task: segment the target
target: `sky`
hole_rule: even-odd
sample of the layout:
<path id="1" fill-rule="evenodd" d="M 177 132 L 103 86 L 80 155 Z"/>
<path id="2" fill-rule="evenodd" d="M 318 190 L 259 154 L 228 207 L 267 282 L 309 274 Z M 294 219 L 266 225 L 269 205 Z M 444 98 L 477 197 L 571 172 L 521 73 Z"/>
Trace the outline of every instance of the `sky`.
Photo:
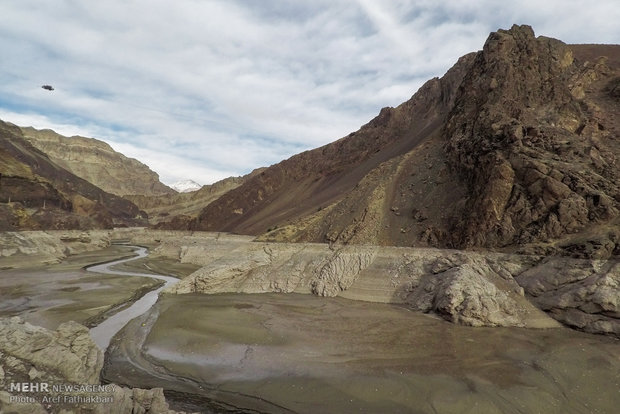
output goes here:
<path id="1" fill-rule="evenodd" d="M 557 38 L 569 43 L 620 43 L 620 6 L 617 0 L 576 1 L 572 0 L 521 1 L 461 0 L 304 0 L 98 0 L 0 0 L 0 119 L 19 125 L 50 129 L 67 136 L 80 135 L 106 140 L 115 150 L 149 165 L 166 185 L 189 178 L 203 185 L 231 176 L 238 176 L 348 135 L 377 115 L 383 106 L 396 106 L 410 98 L 427 79 L 443 75 L 462 55 L 481 49 L 490 32 L 517 24 L 530 24 L 537 34 Z M 54 92 L 40 88 L 43 84 L 53 85 Z"/>

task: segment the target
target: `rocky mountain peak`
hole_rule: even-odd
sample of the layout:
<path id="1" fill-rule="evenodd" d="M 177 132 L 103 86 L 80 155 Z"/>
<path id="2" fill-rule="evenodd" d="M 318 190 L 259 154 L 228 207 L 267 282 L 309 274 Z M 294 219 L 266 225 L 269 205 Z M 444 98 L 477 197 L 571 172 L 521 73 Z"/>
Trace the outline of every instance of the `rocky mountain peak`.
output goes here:
<path id="1" fill-rule="evenodd" d="M 188 180 L 184 180 L 178 181 L 171 185 L 171 188 L 180 193 L 191 192 L 199 190 L 202 186 L 194 181 L 190 179 L 186 179 Z"/>
<path id="2" fill-rule="evenodd" d="M 609 128 L 616 123 L 614 114 L 618 109 L 605 92 L 608 84 L 618 72 L 600 63 L 576 61 L 570 46 L 556 39 L 536 37 L 530 26 L 514 26 L 509 30 L 501 30 L 490 35 L 470 71 L 464 79 L 444 130 L 446 139 L 445 150 L 451 167 L 466 183 L 469 195 L 461 201 L 464 214 L 453 223 L 454 244 L 458 246 L 492 246 L 548 240 L 581 230 L 591 221 L 608 220 L 618 215 L 618 169 L 614 167 L 618 151 L 617 129 Z"/>
<path id="3" fill-rule="evenodd" d="M 620 152 L 619 125 L 620 45 L 568 45 L 556 39 L 536 35 L 530 26 L 518 25 L 491 33 L 481 51 L 463 56 L 443 77 L 430 79 L 407 101 L 396 107 L 387 107 L 357 131 L 326 146 L 300 154 L 268 168 L 207 206 L 189 227 L 206 230 L 223 230 L 260 235 L 264 241 L 314 241 L 351 244 L 381 244 L 411 246 L 508 248 L 525 251 L 541 248 L 603 257 L 620 253 L 620 169 L 616 168 Z M 596 227 L 596 237 L 585 231 Z"/>

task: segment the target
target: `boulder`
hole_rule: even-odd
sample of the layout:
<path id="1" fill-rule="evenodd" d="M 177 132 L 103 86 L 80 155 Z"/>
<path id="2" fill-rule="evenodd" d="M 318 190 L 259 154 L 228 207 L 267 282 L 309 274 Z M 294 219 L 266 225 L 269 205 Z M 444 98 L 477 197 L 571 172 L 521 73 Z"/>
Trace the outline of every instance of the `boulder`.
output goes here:
<path id="1" fill-rule="evenodd" d="M 509 326 L 539 328 L 549 328 L 559 326 L 530 303 L 523 296 L 523 290 L 517 285 L 509 271 L 504 268 L 493 266 L 493 262 L 461 254 L 460 256 L 441 257 L 431 265 L 432 272 L 423 276 L 417 286 L 413 287 L 406 300 L 414 309 L 426 312 L 434 311 L 450 322 L 471 326 Z"/>
<path id="2" fill-rule="evenodd" d="M 101 385 L 99 380 L 103 362 L 103 353 L 91 339 L 87 328 L 73 321 L 61 324 L 55 332 L 50 330 L 29 324 L 18 317 L 0 318 L 0 390 L 0 413 L 42 413 L 135 414 L 174 414 L 169 408 L 161 388 L 148 390 L 127 388 L 112 384 Z M 17 391 L 10 386 L 17 383 L 47 384 L 47 390 L 41 388 L 33 392 Z M 98 391 L 78 390 L 53 390 L 53 385 L 88 387 L 99 386 Z M 95 402 L 68 400 L 64 397 L 75 398 L 97 397 L 101 399 Z M 52 398 L 59 395 L 61 402 L 46 401 L 43 397 Z"/>
<path id="3" fill-rule="evenodd" d="M 611 335 L 620 338 L 620 263 L 616 260 L 587 260 L 562 257 L 553 257 L 545 259 L 540 264 L 524 272 L 515 278 L 536 305 L 547 312 L 554 318 L 567 325 L 587 332 Z"/>

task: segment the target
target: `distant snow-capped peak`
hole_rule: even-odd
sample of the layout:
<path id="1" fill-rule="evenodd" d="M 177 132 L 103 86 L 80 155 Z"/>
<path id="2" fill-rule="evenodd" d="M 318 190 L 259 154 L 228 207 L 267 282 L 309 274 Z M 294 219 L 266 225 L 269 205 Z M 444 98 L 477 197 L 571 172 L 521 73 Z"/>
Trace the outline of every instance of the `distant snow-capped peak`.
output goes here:
<path id="1" fill-rule="evenodd" d="M 171 185 L 170 187 L 177 191 L 182 193 L 186 192 L 190 192 L 198 190 L 202 187 L 201 185 L 190 179 L 186 180 L 179 181 Z"/>

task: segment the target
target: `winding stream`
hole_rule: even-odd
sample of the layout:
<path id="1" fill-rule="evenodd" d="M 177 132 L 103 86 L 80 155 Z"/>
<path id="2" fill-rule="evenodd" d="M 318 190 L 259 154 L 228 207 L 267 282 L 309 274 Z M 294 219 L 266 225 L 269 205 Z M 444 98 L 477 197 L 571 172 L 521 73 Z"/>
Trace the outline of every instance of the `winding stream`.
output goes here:
<path id="1" fill-rule="evenodd" d="M 113 336 L 131 320 L 147 311 L 156 303 L 159 293 L 165 288 L 173 285 L 180 280 L 174 277 L 155 274 L 141 273 L 136 273 L 124 271 L 119 271 L 111 269 L 112 266 L 146 257 L 148 253 L 146 248 L 137 246 L 128 246 L 133 248 L 137 256 L 133 257 L 87 267 L 86 270 L 92 272 L 128 276 L 148 277 L 165 281 L 164 285 L 146 294 L 127 308 L 115 314 L 90 330 L 90 334 L 96 344 L 105 352 Z"/>

